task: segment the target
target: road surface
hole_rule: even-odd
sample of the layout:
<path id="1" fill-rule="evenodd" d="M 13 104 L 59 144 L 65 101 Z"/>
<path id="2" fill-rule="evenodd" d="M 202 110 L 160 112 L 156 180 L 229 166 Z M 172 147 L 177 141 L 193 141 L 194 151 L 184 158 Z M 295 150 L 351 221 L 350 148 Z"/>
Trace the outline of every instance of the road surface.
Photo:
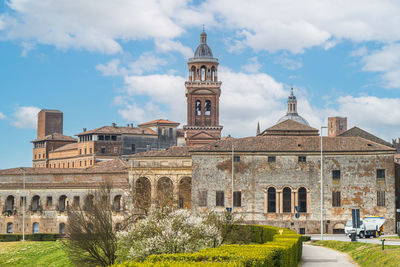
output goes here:
<path id="1" fill-rule="evenodd" d="M 345 267 L 355 267 L 359 265 L 352 263 L 351 257 L 344 253 L 342 253 L 332 249 L 318 246 L 314 246 L 304 243 L 303 246 L 303 251 L 301 265 L 303 267 L 338 267 L 336 266 Z"/>

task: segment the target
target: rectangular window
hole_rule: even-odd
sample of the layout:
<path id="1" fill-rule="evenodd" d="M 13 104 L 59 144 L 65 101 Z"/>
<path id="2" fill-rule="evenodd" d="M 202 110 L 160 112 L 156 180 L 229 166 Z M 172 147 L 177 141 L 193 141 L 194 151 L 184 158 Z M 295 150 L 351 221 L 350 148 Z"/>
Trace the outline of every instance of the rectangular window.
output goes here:
<path id="1" fill-rule="evenodd" d="M 110 136 L 109 135 L 105 135 L 105 140 L 108 141 L 110 140 Z"/>
<path id="2" fill-rule="evenodd" d="M 332 173 L 332 178 L 335 179 L 340 179 L 340 170 L 333 170 Z"/>
<path id="3" fill-rule="evenodd" d="M 202 207 L 206 207 L 207 205 L 207 190 L 203 190 L 199 192 L 199 206 Z"/>
<path id="4" fill-rule="evenodd" d="M 106 153 L 106 151 L 105 147 L 101 147 L 101 152 L 102 154 Z"/>
<path id="5" fill-rule="evenodd" d="M 51 196 L 47 196 L 46 204 L 46 208 L 47 206 L 48 208 L 52 206 L 52 197 Z"/>
<path id="6" fill-rule="evenodd" d="M 79 149 L 79 154 L 82 154 L 82 149 Z"/>
<path id="7" fill-rule="evenodd" d="M 377 191 L 377 206 L 379 206 L 384 207 L 385 205 L 385 191 Z"/>
<path id="8" fill-rule="evenodd" d="M 104 135 L 99 135 L 98 138 L 98 140 L 104 140 Z"/>
<path id="9" fill-rule="evenodd" d="M 169 137 L 173 137 L 173 128 L 169 128 Z"/>
<path id="10" fill-rule="evenodd" d="M 233 203 L 234 207 L 241 207 L 241 191 L 234 191 L 233 196 Z"/>
<path id="11" fill-rule="evenodd" d="M 84 154 L 87 154 L 87 148 L 84 148 Z"/>
<path id="12" fill-rule="evenodd" d="M 234 156 L 234 162 L 240 162 L 240 156 Z"/>
<path id="13" fill-rule="evenodd" d="M 118 153 L 118 147 L 114 147 L 114 153 Z"/>
<path id="14" fill-rule="evenodd" d="M 340 207 L 341 205 L 341 192 L 339 191 L 335 191 L 337 192 L 332 192 L 332 206 L 335 207 Z"/>
<path id="15" fill-rule="evenodd" d="M 306 156 L 298 156 L 298 162 L 306 162 Z"/>
<path id="16" fill-rule="evenodd" d="M 151 150 L 151 146 L 150 145 L 146 145 L 146 151 L 150 151 Z"/>
<path id="17" fill-rule="evenodd" d="M 216 191 L 216 206 L 222 206 L 223 208 L 224 204 L 224 191 Z"/>
<path id="18" fill-rule="evenodd" d="M 380 179 L 385 179 L 385 169 L 377 169 L 377 178 Z"/>
<path id="19" fill-rule="evenodd" d="M 136 148 L 135 144 L 131 144 L 131 152 L 132 154 L 136 153 Z"/>
<path id="20" fill-rule="evenodd" d="M 268 156 L 268 162 L 272 163 L 275 162 L 276 162 L 276 157 L 274 156 Z"/>
<path id="21" fill-rule="evenodd" d="M 89 153 L 92 154 L 92 148 L 89 148 Z"/>
<path id="22" fill-rule="evenodd" d="M 113 135 L 112 137 L 111 135 L 111 140 L 114 141 L 118 140 L 117 139 L 117 136 Z"/>

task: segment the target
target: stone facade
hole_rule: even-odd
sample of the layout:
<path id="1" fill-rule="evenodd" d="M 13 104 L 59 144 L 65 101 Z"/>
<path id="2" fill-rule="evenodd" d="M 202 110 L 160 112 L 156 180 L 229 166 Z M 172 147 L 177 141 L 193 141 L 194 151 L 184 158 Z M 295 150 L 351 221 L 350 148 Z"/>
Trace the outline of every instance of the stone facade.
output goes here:
<path id="1" fill-rule="evenodd" d="M 104 181 L 111 181 L 113 185 L 111 197 L 112 201 L 111 206 L 116 207 L 113 214 L 116 224 L 123 219 L 127 208 L 130 205 L 127 163 L 119 160 L 98 164 L 97 166 L 84 169 L 66 169 L 22 168 L 0 170 L 0 199 L 2 216 L 0 216 L 0 233 L 22 233 L 23 201 L 22 197 L 26 197 L 25 206 L 25 233 L 32 233 L 37 226 L 36 231 L 43 233 L 59 233 L 64 231 L 67 220 L 67 208 L 72 205 L 83 205 L 87 196 Z M 25 171 L 25 190 L 23 189 L 24 173 Z"/>
<path id="2" fill-rule="evenodd" d="M 234 184 L 234 190 L 241 193 L 241 203 L 238 207 L 234 207 L 234 211 L 244 216 L 246 222 L 273 225 L 294 229 L 299 232 L 320 233 L 320 178 L 320 170 L 319 137 L 309 137 L 305 140 L 294 137 L 283 137 L 279 139 L 272 137 L 255 137 L 249 138 L 220 141 L 208 147 L 195 148 L 191 151 L 193 163 L 192 205 L 195 210 L 213 209 L 221 211 L 232 206 L 232 161 L 231 142 L 235 141 Z M 394 152 L 391 148 L 380 146 L 374 142 L 375 150 L 360 151 L 349 143 L 345 147 L 333 149 L 328 148 L 337 146 L 338 138 L 325 138 L 324 142 L 328 142 L 323 149 L 328 152 L 323 154 L 324 200 L 324 231 L 328 233 L 337 232 L 344 228 L 345 222 L 351 218 L 351 208 L 361 208 L 361 216 L 373 215 L 386 217 L 385 227 L 387 233 L 395 232 L 395 174 L 393 160 Z M 305 201 L 305 210 L 300 212 L 300 218 L 296 219 L 294 207 L 300 205 L 299 191 L 302 187 L 304 193 L 302 201 Z M 224 191 L 225 201 L 223 206 L 216 206 L 216 191 Z M 268 193 L 268 188 L 275 188 L 275 200 L 269 204 Z M 345 140 L 348 142 L 358 142 L 362 145 L 368 146 L 368 140 Z M 383 192 L 384 201 L 378 205 L 378 191 Z M 384 178 L 377 178 L 377 170 L 384 170 Z M 334 192 L 339 192 L 340 198 L 333 203 Z M 202 194 L 207 196 L 206 204 L 200 203 Z M 333 171 L 340 171 L 339 176 L 334 177 Z M 268 205 L 274 205 L 272 212 L 268 211 Z M 281 143 L 291 141 L 292 145 L 286 146 Z M 304 149 L 298 146 L 298 142 L 304 144 Z M 301 161 L 299 157 L 305 157 Z"/>

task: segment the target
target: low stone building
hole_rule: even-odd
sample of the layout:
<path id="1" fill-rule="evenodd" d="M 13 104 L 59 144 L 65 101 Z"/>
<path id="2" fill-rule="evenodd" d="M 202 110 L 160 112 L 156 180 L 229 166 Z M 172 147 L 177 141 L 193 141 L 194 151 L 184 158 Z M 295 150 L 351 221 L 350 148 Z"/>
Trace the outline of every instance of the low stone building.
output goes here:
<path id="1" fill-rule="evenodd" d="M 116 160 L 100 163 L 95 166 L 82 169 L 59 169 L 37 168 L 19 168 L 0 170 L 0 199 L 2 216 L 0 216 L 0 233 L 22 233 L 23 207 L 25 202 L 25 233 L 64 233 L 67 220 L 67 209 L 72 205 L 83 205 L 89 201 L 91 197 L 91 191 L 99 187 L 102 182 L 109 181 L 113 184 L 113 188 L 111 197 L 114 213 L 115 222 L 117 223 L 123 219 L 126 208 L 130 204 L 127 162 L 118 159 Z"/>

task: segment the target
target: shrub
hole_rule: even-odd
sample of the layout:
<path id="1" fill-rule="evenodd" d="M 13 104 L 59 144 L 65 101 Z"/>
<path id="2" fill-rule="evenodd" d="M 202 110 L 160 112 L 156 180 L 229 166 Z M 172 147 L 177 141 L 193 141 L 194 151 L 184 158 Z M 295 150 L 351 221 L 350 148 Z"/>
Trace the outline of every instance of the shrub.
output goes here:
<path id="1" fill-rule="evenodd" d="M 243 266 L 278 266 L 293 267 L 297 266 L 302 254 L 302 236 L 289 229 L 279 228 L 269 226 L 247 225 L 235 225 L 230 227 L 232 231 L 226 231 L 230 233 L 225 239 L 231 243 L 240 243 L 238 244 L 227 244 L 214 248 L 206 248 L 194 253 L 182 253 L 153 255 L 149 256 L 145 261 L 141 263 L 133 261 L 117 265 L 118 267 L 145 266 Z M 234 234 L 236 230 L 239 234 Z"/>
<path id="2" fill-rule="evenodd" d="M 34 241 L 54 241 L 63 237 L 64 236 L 60 234 L 44 233 L 39 233 L 37 234 L 25 234 L 25 240 Z M 18 241 L 22 240 L 22 234 L 0 234 L 0 242 Z"/>

